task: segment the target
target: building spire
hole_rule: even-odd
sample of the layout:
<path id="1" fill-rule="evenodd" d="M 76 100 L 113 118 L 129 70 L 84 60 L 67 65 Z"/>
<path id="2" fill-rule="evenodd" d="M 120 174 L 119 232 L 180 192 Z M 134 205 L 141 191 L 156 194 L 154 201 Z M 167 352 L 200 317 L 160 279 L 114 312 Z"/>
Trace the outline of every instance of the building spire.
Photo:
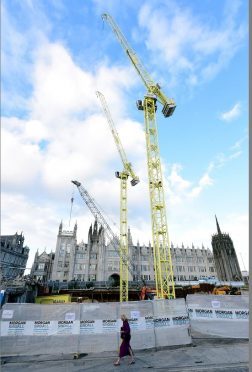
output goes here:
<path id="1" fill-rule="evenodd" d="M 218 221 L 216 215 L 215 216 L 216 222 L 218 234 L 221 235 L 222 234 L 220 229 Z"/>

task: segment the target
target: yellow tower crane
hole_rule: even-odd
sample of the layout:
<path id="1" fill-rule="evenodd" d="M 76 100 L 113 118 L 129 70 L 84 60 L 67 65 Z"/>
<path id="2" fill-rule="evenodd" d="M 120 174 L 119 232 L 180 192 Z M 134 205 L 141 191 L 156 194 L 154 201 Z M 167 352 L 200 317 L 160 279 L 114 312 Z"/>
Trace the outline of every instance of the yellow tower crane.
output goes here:
<path id="1" fill-rule="evenodd" d="M 173 272 L 168 231 L 164 192 L 164 187 L 161 166 L 156 119 L 157 100 L 163 105 L 162 113 L 166 118 L 172 115 L 176 107 L 174 100 L 167 98 L 165 94 L 161 91 L 159 84 L 155 83 L 138 58 L 135 52 L 130 46 L 118 26 L 109 14 L 104 13 L 101 18 L 109 24 L 120 43 L 147 89 L 147 93 L 143 100 L 137 100 L 137 108 L 144 111 L 148 169 L 149 187 L 151 212 L 153 247 L 156 289 L 158 298 L 175 298 L 175 292 Z"/>
<path id="2" fill-rule="evenodd" d="M 126 261 L 121 258 L 124 257 L 128 257 L 128 234 L 127 211 L 127 182 L 129 175 L 131 178 L 131 185 L 134 186 L 139 183 L 139 178 L 135 174 L 132 167 L 131 163 L 128 162 L 126 155 L 119 136 L 115 126 L 106 101 L 105 98 L 101 92 L 97 91 L 96 93 L 101 103 L 103 110 L 108 122 L 120 156 L 124 167 L 123 171 L 115 173 L 116 177 L 120 179 L 120 302 L 128 301 L 128 265 Z"/>

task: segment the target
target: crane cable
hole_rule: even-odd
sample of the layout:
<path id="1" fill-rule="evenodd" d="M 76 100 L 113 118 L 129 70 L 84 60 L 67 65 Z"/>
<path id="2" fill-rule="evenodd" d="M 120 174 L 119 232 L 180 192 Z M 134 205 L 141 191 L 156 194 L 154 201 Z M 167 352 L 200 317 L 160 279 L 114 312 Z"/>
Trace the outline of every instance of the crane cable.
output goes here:
<path id="1" fill-rule="evenodd" d="M 70 210 L 69 225 L 69 229 L 70 227 L 71 220 L 72 210 L 74 198 L 74 194 L 75 188 L 74 190 L 74 186 L 73 184 L 72 195 L 72 196 L 70 200 L 71 200 L 70 203 L 71 201 Z"/>

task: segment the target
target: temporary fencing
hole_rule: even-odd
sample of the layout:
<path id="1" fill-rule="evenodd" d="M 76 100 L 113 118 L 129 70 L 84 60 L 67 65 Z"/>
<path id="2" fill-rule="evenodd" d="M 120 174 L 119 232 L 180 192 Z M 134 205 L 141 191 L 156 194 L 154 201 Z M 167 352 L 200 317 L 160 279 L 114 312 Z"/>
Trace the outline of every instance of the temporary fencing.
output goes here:
<path id="1" fill-rule="evenodd" d="M 1 349 L 2 355 L 27 355 L 50 354 L 72 353 L 76 352 L 78 346 L 79 332 L 79 320 L 80 307 L 75 304 L 59 304 L 48 305 L 26 304 L 7 304 L 3 306 L 1 317 Z"/>
<path id="2" fill-rule="evenodd" d="M 199 295 L 195 294 L 193 295 L 188 295 L 186 301 L 190 320 L 192 336 L 202 338 L 209 337 L 238 338 L 249 338 L 249 296 L 219 295 Z"/>
<path id="3" fill-rule="evenodd" d="M 153 301 L 154 315 L 154 327 L 156 338 L 156 346 L 158 347 L 174 345 L 189 344 L 191 343 L 191 336 L 189 332 L 189 319 L 187 311 L 185 307 L 185 299 L 177 299 L 172 301 L 163 300 L 159 300 Z"/>
<path id="4" fill-rule="evenodd" d="M 4 305 L 1 311 L 1 347 L 2 355 L 27 355 L 50 354 L 91 353 L 106 351 L 117 351 L 120 344 L 120 328 L 122 324 L 120 317 L 124 313 L 128 318 L 131 329 L 132 338 L 131 342 L 132 348 L 136 350 L 160 347 L 161 346 L 191 344 L 191 339 L 189 332 L 189 321 L 184 299 L 170 300 L 141 301 L 120 303 L 53 304 L 48 305 L 32 304 L 14 304 L 8 303 Z"/>

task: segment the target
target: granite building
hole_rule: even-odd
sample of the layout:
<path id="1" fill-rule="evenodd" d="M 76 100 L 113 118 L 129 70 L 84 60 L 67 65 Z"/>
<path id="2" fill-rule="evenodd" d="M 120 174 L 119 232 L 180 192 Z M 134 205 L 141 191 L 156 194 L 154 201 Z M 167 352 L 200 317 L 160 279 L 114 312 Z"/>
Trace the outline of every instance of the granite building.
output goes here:
<path id="1" fill-rule="evenodd" d="M 45 251 L 41 254 L 39 256 L 38 250 L 35 255 L 34 262 L 32 266 L 31 272 L 30 274 L 33 279 L 43 282 L 47 282 L 51 277 L 52 271 L 53 262 L 55 254 L 51 252 L 51 253 L 47 254 Z"/>
<path id="2" fill-rule="evenodd" d="M 77 224 L 75 224 L 73 231 L 63 230 L 63 224 L 60 224 L 57 238 L 56 249 L 51 278 L 52 280 L 67 281 L 73 280 L 90 281 L 102 281 L 119 282 L 120 267 L 120 259 L 112 244 L 106 245 L 103 227 L 99 226 L 95 220 L 93 227 L 92 224 L 89 229 L 87 243 L 81 242 L 77 244 L 76 236 L 77 232 Z M 176 281 L 193 280 L 197 280 L 206 277 L 216 277 L 215 267 L 212 253 L 209 248 L 195 248 L 194 246 L 185 248 L 182 243 L 182 247 L 175 247 L 171 244 L 171 251 L 174 275 Z M 144 245 L 140 246 L 139 241 L 135 246 L 133 243 L 131 233 L 129 228 L 128 232 L 129 254 L 134 263 L 132 275 L 129 272 L 129 281 L 136 280 L 139 273 L 144 280 L 154 280 L 153 249 L 149 243 L 148 247 Z"/>
<path id="3" fill-rule="evenodd" d="M 63 230 L 63 225 L 61 221 L 58 233 L 54 260 L 51 279 L 54 280 L 65 281 L 69 281 L 73 279 L 74 275 L 75 260 L 77 243 L 77 236 L 76 238 L 77 230 L 77 224 L 75 224 L 73 231 Z"/>
<path id="4" fill-rule="evenodd" d="M 24 274 L 29 254 L 29 248 L 26 246 L 24 246 L 24 242 L 25 238 L 22 234 L 15 233 L 14 235 L 5 235 L 1 236 L 1 275 L 2 279 L 13 279 Z"/>
<path id="5" fill-rule="evenodd" d="M 218 221 L 215 215 L 217 228 L 217 234 L 212 235 L 212 242 L 213 252 L 216 270 L 218 279 L 222 281 L 242 281 L 242 276 L 240 268 L 234 247 L 232 240 L 229 235 L 229 234 L 221 232 Z"/>

